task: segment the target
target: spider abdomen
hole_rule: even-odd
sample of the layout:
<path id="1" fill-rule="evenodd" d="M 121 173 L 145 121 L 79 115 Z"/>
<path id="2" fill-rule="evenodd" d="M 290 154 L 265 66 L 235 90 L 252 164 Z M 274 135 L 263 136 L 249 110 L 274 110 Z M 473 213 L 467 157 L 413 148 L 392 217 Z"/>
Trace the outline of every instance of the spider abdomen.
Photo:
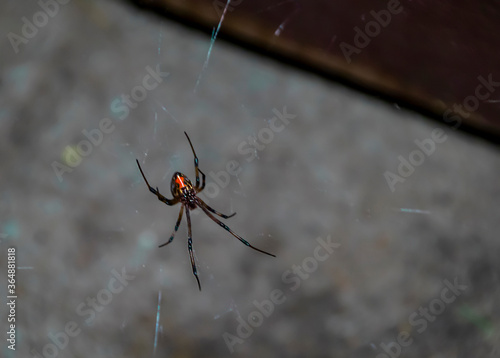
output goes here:
<path id="1" fill-rule="evenodd" d="M 195 189 L 192 184 L 190 180 L 183 174 L 179 172 L 175 172 L 172 178 L 171 185 L 171 192 L 174 197 L 179 197 L 182 202 L 188 205 L 192 209 L 196 208 L 194 200 L 196 193 Z"/>

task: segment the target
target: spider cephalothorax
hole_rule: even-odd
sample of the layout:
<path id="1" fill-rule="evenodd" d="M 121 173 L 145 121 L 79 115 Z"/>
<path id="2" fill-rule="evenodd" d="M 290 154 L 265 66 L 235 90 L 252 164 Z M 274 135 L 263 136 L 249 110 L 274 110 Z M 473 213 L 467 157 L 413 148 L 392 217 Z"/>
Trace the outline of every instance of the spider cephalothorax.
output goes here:
<path id="1" fill-rule="evenodd" d="M 174 230 L 168 241 L 160 246 L 161 247 L 170 243 L 173 239 L 179 227 L 184 211 L 186 212 L 187 223 L 188 227 L 188 250 L 193 272 L 201 292 L 201 287 L 198 275 L 192 248 L 192 236 L 191 229 L 190 210 L 194 210 L 197 207 L 201 208 L 205 214 L 222 227 L 247 246 L 262 253 L 275 257 L 275 255 L 259 249 L 253 246 L 247 241 L 235 233 L 226 225 L 218 219 L 213 216 L 212 213 L 226 219 L 230 218 L 237 214 L 225 215 L 217 211 L 209 206 L 196 195 L 205 188 L 205 175 L 198 167 L 198 159 L 189 137 L 186 132 L 184 132 L 188 140 L 193 152 L 196 177 L 196 185 L 194 186 L 188 178 L 183 174 L 179 172 L 174 173 L 171 182 L 171 191 L 174 199 L 168 199 L 160 193 L 158 187 L 156 189 L 150 186 L 140 166 L 138 160 L 136 160 L 142 175 L 150 191 L 157 196 L 159 200 L 170 206 L 174 205 L 180 202 L 182 204 Z M 199 172 L 202 174 L 202 182 L 200 186 Z"/>

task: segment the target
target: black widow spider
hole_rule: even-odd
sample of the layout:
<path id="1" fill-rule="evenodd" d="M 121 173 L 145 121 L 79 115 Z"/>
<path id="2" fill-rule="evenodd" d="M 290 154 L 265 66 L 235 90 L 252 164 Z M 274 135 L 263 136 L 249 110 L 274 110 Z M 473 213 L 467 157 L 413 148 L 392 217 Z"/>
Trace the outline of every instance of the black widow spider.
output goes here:
<path id="1" fill-rule="evenodd" d="M 168 205 L 172 206 L 180 202 L 182 204 L 174 230 L 171 236 L 167 242 L 158 247 L 162 247 L 172 242 L 181 222 L 184 209 L 186 212 L 188 231 L 188 249 L 193 272 L 198 284 L 199 289 L 201 292 L 201 287 L 198 275 L 192 248 L 192 240 L 190 211 L 200 207 L 207 216 L 222 227 L 247 246 L 262 253 L 275 257 L 275 255 L 259 249 L 253 246 L 240 236 L 235 233 L 226 225 L 211 214 L 211 212 L 225 219 L 233 217 L 236 213 L 229 215 L 225 215 L 215 210 L 209 206 L 196 195 L 205 188 L 205 174 L 198 167 L 198 159 L 189 137 L 186 132 L 184 132 L 188 140 L 194 155 L 194 163 L 196 175 L 196 186 L 193 186 L 190 180 L 183 174 L 179 172 L 174 173 L 171 182 L 171 191 L 174 199 L 169 199 L 160 194 L 158 187 L 155 190 L 148 182 L 137 159 L 136 160 L 141 173 L 150 191 L 157 196 L 159 200 Z M 199 172 L 202 174 L 202 183 L 200 188 Z"/>

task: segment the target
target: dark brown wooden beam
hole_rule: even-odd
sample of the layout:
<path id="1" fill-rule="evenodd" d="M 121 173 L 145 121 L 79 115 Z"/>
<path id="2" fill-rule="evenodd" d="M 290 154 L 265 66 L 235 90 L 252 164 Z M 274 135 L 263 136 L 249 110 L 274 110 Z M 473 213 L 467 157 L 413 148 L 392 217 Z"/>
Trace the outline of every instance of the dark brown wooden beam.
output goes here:
<path id="1" fill-rule="evenodd" d="M 287 63 L 344 83 L 363 91 L 422 113 L 446 125 L 456 125 L 457 116 L 461 116 L 459 129 L 484 137 L 496 143 L 500 143 L 500 50 L 500 4 L 486 4 L 464 1 L 442 0 L 431 3 L 388 0 L 362 0 L 354 2 L 327 0 L 293 1 L 271 0 L 232 0 L 228 6 L 218 38 L 224 39 Z M 226 4 L 226 0 L 130 0 L 135 4 L 202 30 L 210 35 L 219 22 Z"/>

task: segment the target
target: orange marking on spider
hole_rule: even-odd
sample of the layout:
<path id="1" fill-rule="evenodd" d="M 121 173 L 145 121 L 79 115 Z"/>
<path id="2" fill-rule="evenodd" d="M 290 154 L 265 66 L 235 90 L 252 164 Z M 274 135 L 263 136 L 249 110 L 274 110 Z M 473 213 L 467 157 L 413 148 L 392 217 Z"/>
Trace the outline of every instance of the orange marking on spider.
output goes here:
<path id="1" fill-rule="evenodd" d="M 181 176 L 177 176 L 175 180 L 175 181 L 179 186 L 181 189 L 185 187 L 186 186 L 182 177 Z"/>

